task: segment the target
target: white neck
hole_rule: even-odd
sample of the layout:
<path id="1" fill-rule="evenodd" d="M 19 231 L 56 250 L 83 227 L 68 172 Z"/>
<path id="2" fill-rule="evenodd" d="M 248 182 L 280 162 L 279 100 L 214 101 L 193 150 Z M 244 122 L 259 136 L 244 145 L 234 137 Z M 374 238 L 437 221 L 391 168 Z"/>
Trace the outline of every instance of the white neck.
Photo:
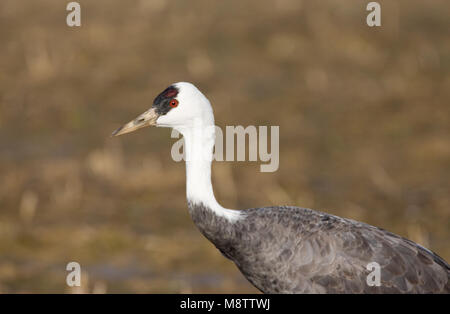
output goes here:
<path id="1" fill-rule="evenodd" d="M 186 160 L 186 174 L 187 180 L 186 184 L 187 192 L 187 199 L 189 203 L 203 205 L 217 215 L 225 218 L 231 222 L 239 219 L 241 215 L 240 211 L 232 210 L 223 208 L 216 200 L 213 191 L 211 180 L 211 165 L 215 140 L 215 129 L 214 122 L 205 124 L 200 120 L 188 127 L 177 127 L 176 129 L 183 134 L 185 140 Z"/>

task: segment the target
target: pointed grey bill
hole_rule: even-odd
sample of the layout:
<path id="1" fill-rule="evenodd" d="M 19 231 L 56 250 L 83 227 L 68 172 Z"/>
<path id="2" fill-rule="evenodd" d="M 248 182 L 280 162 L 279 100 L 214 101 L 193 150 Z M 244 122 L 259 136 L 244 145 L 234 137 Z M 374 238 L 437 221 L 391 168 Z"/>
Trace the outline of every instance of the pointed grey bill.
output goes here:
<path id="1" fill-rule="evenodd" d="M 147 111 L 137 117 L 137 118 L 122 126 L 113 132 L 111 136 L 117 136 L 136 131 L 137 130 L 144 127 L 150 126 L 154 126 L 156 125 L 156 121 L 159 116 L 157 112 L 156 114 L 155 108 L 152 108 Z"/>

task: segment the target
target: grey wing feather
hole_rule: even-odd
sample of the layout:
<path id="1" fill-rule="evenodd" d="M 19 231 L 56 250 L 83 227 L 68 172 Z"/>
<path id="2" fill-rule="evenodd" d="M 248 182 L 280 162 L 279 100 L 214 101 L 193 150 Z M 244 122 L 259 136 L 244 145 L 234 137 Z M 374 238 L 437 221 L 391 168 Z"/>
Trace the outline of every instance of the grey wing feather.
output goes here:
<path id="1" fill-rule="evenodd" d="M 433 253 L 410 241 L 388 232 L 362 223 L 358 223 L 348 230 L 330 233 L 334 240 L 328 238 L 335 245 L 334 250 L 339 257 L 331 264 L 329 269 L 335 270 L 326 275 L 318 275 L 311 278 L 312 282 L 324 282 L 333 280 L 338 283 L 333 286 L 323 285 L 330 292 L 341 293 L 345 292 L 354 293 L 440 293 L 449 292 L 449 267 L 442 259 Z M 371 286 L 367 283 L 367 278 L 373 269 L 366 269 L 367 265 L 375 261 L 380 267 L 380 286 L 375 285 Z"/>
<path id="2" fill-rule="evenodd" d="M 306 209 L 294 207 L 273 207 L 249 210 L 248 214 L 252 223 L 251 227 L 242 225 L 235 227 L 245 230 L 239 233 L 241 238 L 234 246 L 233 253 L 227 255 L 232 258 L 243 273 L 254 285 L 264 292 L 275 293 L 450 293 L 450 267 L 445 261 L 435 254 L 411 241 L 381 229 L 362 223 Z M 380 286 L 368 286 L 367 276 L 372 272 L 365 267 L 374 261 L 380 265 Z"/>

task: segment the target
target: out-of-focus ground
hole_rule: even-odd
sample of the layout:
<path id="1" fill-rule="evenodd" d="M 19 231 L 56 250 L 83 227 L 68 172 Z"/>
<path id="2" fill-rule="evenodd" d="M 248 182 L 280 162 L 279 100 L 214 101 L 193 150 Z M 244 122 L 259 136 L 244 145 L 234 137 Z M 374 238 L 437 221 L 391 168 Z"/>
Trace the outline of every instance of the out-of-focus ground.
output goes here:
<path id="1" fill-rule="evenodd" d="M 419 242 L 450 261 L 450 138 L 450 3 L 448 1 L 382 1 L 382 28 L 369 28 L 365 23 L 367 1 L 311 1 L 289 0 L 257 1 L 161 1 L 79 1 L 82 9 L 82 28 L 69 28 L 66 23 L 65 1 L 0 1 L 0 292 L 218 292 L 223 293 L 256 292 L 230 261 L 226 260 L 196 229 L 186 210 L 184 164 L 172 161 L 170 151 L 173 140 L 168 129 L 147 129 L 119 138 L 110 138 L 111 131 L 147 109 L 157 94 L 174 81 L 193 81 L 212 101 L 218 125 L 280 125 L 280 168 L 275 173 L 261 173 L 256 162 L 216 162 L 212 171 L 218 201 L 228 208 L 245 208 L 286 204 L 313 208 L 376 225 Z M 77 290 L 66 287 L 66 264 L 72 260 L 82 264 L 82 287 Z"/>

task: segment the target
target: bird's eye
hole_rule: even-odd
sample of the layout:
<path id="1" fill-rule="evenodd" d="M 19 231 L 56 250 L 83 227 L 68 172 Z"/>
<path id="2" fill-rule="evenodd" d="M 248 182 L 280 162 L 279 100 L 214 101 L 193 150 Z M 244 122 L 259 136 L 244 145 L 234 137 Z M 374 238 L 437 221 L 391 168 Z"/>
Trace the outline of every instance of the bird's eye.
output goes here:
<path id="1" fill-rule="evenodd" d="M 170 106 L 173 108 L 177 107 L 178 105 L 178 100 L 174 99 L 173 98 L 170 102 Z"/>

